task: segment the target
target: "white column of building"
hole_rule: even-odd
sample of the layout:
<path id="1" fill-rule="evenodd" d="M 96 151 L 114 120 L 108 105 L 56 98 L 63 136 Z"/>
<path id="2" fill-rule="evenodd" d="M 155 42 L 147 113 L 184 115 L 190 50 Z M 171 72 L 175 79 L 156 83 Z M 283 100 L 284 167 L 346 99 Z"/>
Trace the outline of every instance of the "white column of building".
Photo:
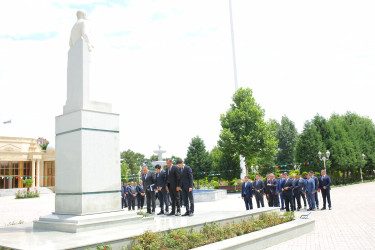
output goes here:
<path id="1" fill-rule="evenodd" d="M 40 160 L 37 160 L 36 165 L 36 181 L 35 181 L 36 183 L 36 187 L 40 187 Z"/>
<path id="2" fill-rule="evenodd" d="M 32 172 L 32 181 L 33 179 L 32 187 L 35 187 L 35 165 L 36 161 L 34 160 L 32 160 L 32 164 L 31 168 Z"/>
<path id="3" fill-rule="evenodd" d="M 42 186 L 43 188 L 44 184 L 44 178 L 45 180 L 44 171 L 44 161 L 41 161 L 40 164 L 40 168 L 39 173 L 42 173 L 41 176 L 42 174 L 42 178 L 39 177 L 40 182 L 39 186 Z"/>

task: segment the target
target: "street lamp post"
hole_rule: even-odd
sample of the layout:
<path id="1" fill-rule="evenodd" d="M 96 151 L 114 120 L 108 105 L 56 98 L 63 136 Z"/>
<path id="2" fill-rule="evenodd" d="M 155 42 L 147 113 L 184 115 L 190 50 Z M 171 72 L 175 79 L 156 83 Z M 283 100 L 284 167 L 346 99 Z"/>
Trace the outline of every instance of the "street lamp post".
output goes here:
<path id="1" fill-rule="evenodd" d="M 362 169 L 360 166 L 361 181 L 363 182 Z M 362 153 L 362 158 L 364 162 L 365 156 L 365 155 L 366 154 Z"/>
<path id="2" fill-rule="evenodd" d="M 324 164 L 324 169 L 327 174 L 326 167 L 326 160 L 329 160 L 330 154 L 329 150 L 328 149 L 326 153 L 327 159 L 325 156 L 321 157 L 322 155 L 322 154 L 319 150 L 318 155 L 320 160 L 323 160 Z"/>

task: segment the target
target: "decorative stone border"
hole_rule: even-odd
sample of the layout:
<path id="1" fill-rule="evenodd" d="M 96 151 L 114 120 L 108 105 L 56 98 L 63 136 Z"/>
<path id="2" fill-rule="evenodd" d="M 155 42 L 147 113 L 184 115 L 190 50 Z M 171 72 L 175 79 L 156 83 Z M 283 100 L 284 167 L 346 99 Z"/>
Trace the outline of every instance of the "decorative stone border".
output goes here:
<path id="1" fill-rule="evenodd" d="M 204 250 L 213 249 L 217 250 L 222 249 L 239 249 L 244 250 L 253 249 L 263 249 L 300 236 L 302 234 L 310 232 L 314 230 L 315 224 L 315 219 L 296 219 L 296 220 L 278 225 L 258 231 L 247 234 L 222 241 L 203 246 L 202 247 L 194 248 L 196 250 Z"/>

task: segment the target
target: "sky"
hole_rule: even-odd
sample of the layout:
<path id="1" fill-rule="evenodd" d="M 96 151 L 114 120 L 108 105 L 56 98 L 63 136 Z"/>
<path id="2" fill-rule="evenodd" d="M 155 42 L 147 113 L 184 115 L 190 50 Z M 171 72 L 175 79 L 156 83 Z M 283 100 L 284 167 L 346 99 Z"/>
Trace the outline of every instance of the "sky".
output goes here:
<path id="1" fill-rule="evenodd" d="M 26 137 L 31 138 L 44 137 L 55 144 L 55 117 L 62 114 L 66 99 L 67 54 L 69 49 L 70 31 L 76 20 L 75 12 L 79 9 L 87 10 L 92 30 L 94 48 L 90 76 L 90 100 L 112 103 L 114 113 L 120 114 L 120 151 L 130 149 L 150 157 L 159 145 L 168 152 L 163 157 L 174 155 L 185 158 L 191 138 L 198 136 L 204 140 L 207 150 L 211 150 L 217 143 L 221 129 L 219 116 L 228 110 L 235 89 L 229 11 L 229 0 L 125 0 L 67 0 L 63 1 L 43 0 L 2 0 L 0 7 L 0 136 Z M 336 0 L 325 1 L 275 0 L 264 1 L 232 0 L 233 23 L 238 81 L 239 87 L 251 88 L 256 100 L 265 111 L 265 118 L 279 121 L 285 115 L 294 122 L 298 131 L 302 132 L 304 123 L 319 114 L 327 118 L 333 113 L 344 114 L 349 111 L 375 120 L 374 97 L 375 83 L 375 2 L 371 0 L 358 0 L 354 1 Z M 12 124 L 2 124 L 10 119 Z"/>

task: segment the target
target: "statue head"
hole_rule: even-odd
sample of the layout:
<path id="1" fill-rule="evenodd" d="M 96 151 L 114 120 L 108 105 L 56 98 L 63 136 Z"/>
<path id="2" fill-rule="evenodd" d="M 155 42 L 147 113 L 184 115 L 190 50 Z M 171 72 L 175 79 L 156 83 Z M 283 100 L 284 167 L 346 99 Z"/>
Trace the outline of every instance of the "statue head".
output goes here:
<path id="1" fill-rule="evenodd" d="M 83 19 L 87 20 L 88 19 L 87 16 L 87 12 L 83 10 L 78 10 L 76 14 L 78 20 L 79 19 Z"/>

